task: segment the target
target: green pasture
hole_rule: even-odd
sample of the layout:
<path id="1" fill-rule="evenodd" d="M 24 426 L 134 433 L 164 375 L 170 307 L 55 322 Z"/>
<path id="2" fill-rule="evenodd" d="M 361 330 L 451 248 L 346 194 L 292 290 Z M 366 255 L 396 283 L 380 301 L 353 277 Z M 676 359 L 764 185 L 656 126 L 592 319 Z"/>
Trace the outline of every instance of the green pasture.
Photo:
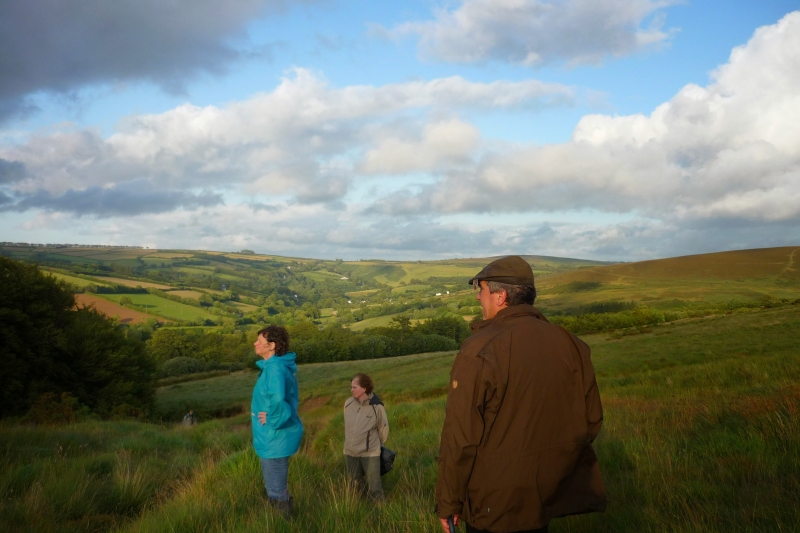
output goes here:
<path id="1" fill-rule="evenodd" d="M 347 273 L 346 276 L 352 280 L 359 278 L 363 280 L 373 280 L 382 283 L 388 283 L 401 278 L 404 272 L 401 266 L 387 262 L 381 262 L 360 261 L 358 262 L 345 262 L 340 267 Z"/>
<path id="2" fill-rule="evenodd" d="M 142 257 L 141 260 L 147 267 L 159 267 L 162 263 L 165 265 L 171 265 L 173 260 L 168 258 L 148 257 Z"/>
<path id="3" fill-rule="evenodd" d="M 397 294 L 403 294 L 409 292 L 417 292 L 427 290 L 431 287 L 429 285 L 419 284 L 411 284 L 413 285 L 400 286 L 392 288 L 392 293 Z"/>
<path id="4" fill-rule="evenodd" d="M 344 294 L 350 298 L 361 298 L 366 297 L 379 291 L 379 289 L 367 289 L 369 290 L 355 291 L 346 293 Z"/>
<path id="5" fill-rule="evenodd" d="M 22 246 L 4 246 L 3 249 L 14 252 L 21 252 L 26 251 L 34 253 L 43 253 L 57 255 L 74 258 L 85 259 L 89 262 L 98 261 L 114 261 L 131 259 L 135 259 L 145 254 L 144 250 L 121 248 L 101 248 L 79 247 L 51 246 L 28 247 Z"/>
<path id="6" fill-rule="evenodd" d="M 42 249 L 19 249 L 15 247 L 4 248 L 10 257 L 20 260 L 37 262 L 41 261 L 45 262 L 52 261 L 62 263 L 98 263 L 98 260 L 81 257 L 77 257 L 69 255 L 49 252 L 46 252 Z"/>
<path id="7" fill-rule="evenodd" d="M 0 424 L 0 523 L 5 531 L 247 532 L 254 531 L 347 533 L 365 528 L 377 532 L 441 532 L 433 513 L 436 459 L 453 352 L 300 366 L 301 417 L 307 430 L 300 451 L 291 461 L 289 485 L 295 499 L 296 517 L 287 523 L 267 507 L 258 461 L 249 444 L 249 399 L 257 373 L 245 372 L 159 388 L 156 412 L 176 421 L 190 407 L 201 413 L 201 423 L 193 428 L 137 422 L 87 422 L 52 428 Z M 800 354 L 796 339 L 800 326 L 800 306 L 785 307 L 667 324 L 619 338 L 604 334 L 584 337 L 591 347 L 605 412 L 604 426 L 595 444 L 609 497 L 607 512 L 553 520 L 551 532 L 800 532 L 800 508 L 796 505 L 800 476 Z M 349 381 L 356 372 L 368 372 L 387 406 L 391 427 L 388 445 L 399 452 L 394 471 L 383 478 L 388 500 L 378 507 L 361 500 L 345 480 L 342 455 L 343 425 L 341 406 L 349 394 Z M 208 420 L 209 413 L 233 413 L 244 412 L 222 420 Z"/>
<path id="8" fill-rule="evenodd" d="M 316 282 L 321 282 L 339 280 L 343 275 L 323 270 L 316 270 L 318 271 L 303 272 L 299 275 L 303 276 Z"/>
<path id="9" fill-rule="evenodd" d="M 194 257 L 195 253 L 175 252 L 171 252 L 165 250 L 161 251 L 153 251 L 148 253 L 144 256 L 145 258 L 162 259 L 185 259 L 189 258 Z"/>
<path id="10" fill-rule="evenodd" d="M 463 277 L 465 282 L 481 270 L 474 267 L 434 263 L 417 263 L 409 262 L 402 265 L 406 274 L 391 285 L 396 286 L 401 280 L 409 284 L 412 279 L 425 280 L 431 277 Z"/>
<path id="11" fill-rule="evenodd" d="M 140 261 L 136 258 L 130 258 L 128 259 L 117 259 L 111 260 L 114 264 L 119 265 L 127 266 L 133 268 L 137 267 L 141 265 Z"/>
<path id="12" fill-rule="evenodd" d="M 232 301 L 223 301 L 224 305 L 236 308 L 246 313 L 256 311 L 259 309 L 257 306 L 240 302 Z"/>
<path id="13" fill-rule="evenodd" d="M 188 267 L 184 266 L 171 268 L 171 270 L 175 270 L 181 272 L 194 275 L 206 276 L 210 276 L 214 275 L 213 268 L 209 267 L 195 266 Z"/>
<path id="14" fill-rule="evenodd" d="M 102 286 L 107 284 L 98 281 L 85 279 L 77 277 L 71 276 L 54 271 L 46 270 L 46 273 L 69 283 L 78 287 L 85 287 L 89 285 L 97 285 Z"/>
<path id="15" fill-rule="evenodd" d="M 89 251 L 75 251 L 68 254 L 77 257 L 87 258 L 107 262 L 113 262 L 136 261 L 143 253 L 143 251 L 135 250 L 128 250 L 124 249 L 120 250 L 110 250 L 97 249 Z"/>
<path id="16" fill-rule="evenodd" d="M 196 300 L 200 298 L 205 293 L 194 290 L 188 289 L 182 289 L 178 290 L 169 290 L 168 293 L 169 295 L 178 296 L 182 298 L 191 298 Z"/>
<path id="17" fill-rule="evenodd" d="M 109 284 L 120 285 L 134 288 L 138 287 L 145 288 L 155 288 L 163 290 L 169 290 L 173 288 L 168 285 L 157 283 L 153 283 L 152 281 L 142 280 L 136 280 L 103 276 L 99 276 L 95 279 L 98 279 Z"/>
<path id="18" fill-rule="evenodd" d="M 224 280 L 235 281 L 243 281 L 245 278 L 242 277 L 224 273 L 213 273 L 212 275 L 217 278 Z"/>
<path id="19" fill-rule="evenodd" d="M 176 302 L 150 294 L 101 294 L 103 298 L 119 303 L 120 299 L 124 297 L 130 298 L 134 305 L 146 310 L 149 313 L 175 320 L 194 320 L 199 317 L 203 319 L 215 320 L 217 317 L 209 313 L 202 308 L 191 306 Z"/>

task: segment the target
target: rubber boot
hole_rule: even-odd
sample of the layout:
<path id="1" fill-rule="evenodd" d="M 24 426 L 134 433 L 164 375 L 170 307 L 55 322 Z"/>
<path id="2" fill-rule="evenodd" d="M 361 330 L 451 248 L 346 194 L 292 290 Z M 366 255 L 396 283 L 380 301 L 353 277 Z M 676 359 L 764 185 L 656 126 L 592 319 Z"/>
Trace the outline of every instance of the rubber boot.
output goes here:
<path id="1" fill-rule="evenodd" d="M 290 496 L 288 500 L 278 500 L 269 498 L 269 502 L 272 507 L 287 521 L 291 519 L 293 510 L 293 498 Z"/>

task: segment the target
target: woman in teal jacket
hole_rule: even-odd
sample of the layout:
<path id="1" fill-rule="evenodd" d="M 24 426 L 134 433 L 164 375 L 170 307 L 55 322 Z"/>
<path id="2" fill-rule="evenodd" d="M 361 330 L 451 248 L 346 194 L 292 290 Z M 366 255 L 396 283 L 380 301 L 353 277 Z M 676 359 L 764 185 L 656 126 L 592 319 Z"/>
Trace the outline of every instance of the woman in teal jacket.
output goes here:
<path id="1" fill-rule="evenodd" d="M 287 485 L 289 459 L 299 448 L 304 429 L 298 414 L 298 392 L 296 354 L 288 351 L 289 335 L 285 328 L 278 326 L 270 326 L 259 331 L 254 347 L 256 352 L 263 360 L 256 363 L 261 370 L 253 392 L 251 407 L 251 417 L 254 447 L 260 459 L 265 486 L 270 503 L 286 518 L 290 518 L 292 511 L 292 501 Z"/>

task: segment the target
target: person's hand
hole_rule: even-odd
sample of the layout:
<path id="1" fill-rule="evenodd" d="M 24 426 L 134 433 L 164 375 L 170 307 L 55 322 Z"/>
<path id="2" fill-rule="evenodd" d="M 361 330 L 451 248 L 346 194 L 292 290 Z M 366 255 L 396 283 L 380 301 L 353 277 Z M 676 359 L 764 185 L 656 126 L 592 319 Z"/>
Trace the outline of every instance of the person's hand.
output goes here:
<path id="1" fill-rule="evenodd" d="M 264 425 L 266 424 L 267 416 L 267 412 L 263 412 L 263 411 L 258 413 L 258 419 L 261 424 Z"/>
<path id="2" fill-rule="evenodd" d="M 446 518 L 440 518 L 440 521 L 443 529 L 445 533 L 451 533 L 449 528 L 448 521 Z M 453 522 L 455 526 L 459 526 L 459 515 L 453 515 Z"/>

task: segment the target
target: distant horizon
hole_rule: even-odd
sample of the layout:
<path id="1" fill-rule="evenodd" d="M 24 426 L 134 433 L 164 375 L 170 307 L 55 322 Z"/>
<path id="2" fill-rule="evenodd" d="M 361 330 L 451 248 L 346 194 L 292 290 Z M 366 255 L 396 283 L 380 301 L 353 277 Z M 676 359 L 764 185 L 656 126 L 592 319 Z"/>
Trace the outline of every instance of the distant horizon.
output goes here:
<path id="1" fill-rule="evenodd" d="M 319 257 L 290 256 L 279 253 L 252 251 L 254 255 L 280 257 L 286 259 L 332 261 L 341 260 L 345 262 L 367 262 L 371 261 L 386 262 L 431 262 L 481 260 L 491 260 L 509 255 L 518 255 L 524 258 L 529 257 L 538 257 L 544 259 L 572 260 L 606 264 L 634 263 L 694 256 L 746 251 L 796 247 L 800 249 L 800 244 L 795 245 L 760 247 L 722 250 L 700 253 L 685 254 L 636 260 L 637 261 L 623 260 L 609 261 L 567 256 L 554 256 L 545 254 L 523 253 L 515 253 L 483 256 L 453 257 L 430 259 L 411 258 L 399 259 L 368 258 L 348 259 L 340 257 L 331 258 Z M 13 242 L 0 242 L 0 246 L 61 247 L 92 248 L 116 248 L 179 252 L 207 252 L 225 254 L 241 254 L 249 249 L 229 250 L 196 249 L 183 247 L 175 248 L 150 248 L 146 246 L 132 245 L 92 244 L 68 243 L 47 243 Z"/>

